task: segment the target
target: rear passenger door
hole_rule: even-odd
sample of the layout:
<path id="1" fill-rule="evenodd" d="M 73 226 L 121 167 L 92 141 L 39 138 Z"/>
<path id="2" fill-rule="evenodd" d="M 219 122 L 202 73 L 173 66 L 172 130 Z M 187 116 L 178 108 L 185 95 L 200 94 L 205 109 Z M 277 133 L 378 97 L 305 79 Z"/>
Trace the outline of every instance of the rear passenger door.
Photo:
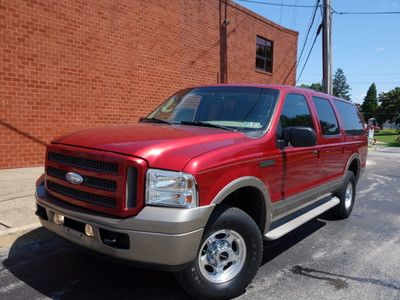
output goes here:
<path id="1" fill-rule="evenodd" d="M 320 132 L 319 136 L 318 147 L 321 169 L 321 174 L 324 181 L 329 181 L 342 175 L 343 163 L 343 147 L 341 134 L 338 121 L 331 102 L 327 99 L 322 97 L 313 96 L 312 101 L 316 111 L 318 119 L 319 132 Z"/>
<path id="2" fill-rule="evenodd" d="M 280 178 L 282 178 L 282 184 L 281 188 L 282 198 L 288 198 L 316 186 L 320 177 L 319 164 L 316 146 L 310 147 L 294 147 L 289 145 L 281 150 L 282 162 L 282 172 Z M 280 118 L 280 124 L 278 130 L 278 139 L 280 139 L 280 135 L 283 128 L 297 126 L 304 126 L 313 128 L 315 131 L 315 126 L 307 100 L 304 95 L 296 93 L 288 93 L 285 98 Z"/>

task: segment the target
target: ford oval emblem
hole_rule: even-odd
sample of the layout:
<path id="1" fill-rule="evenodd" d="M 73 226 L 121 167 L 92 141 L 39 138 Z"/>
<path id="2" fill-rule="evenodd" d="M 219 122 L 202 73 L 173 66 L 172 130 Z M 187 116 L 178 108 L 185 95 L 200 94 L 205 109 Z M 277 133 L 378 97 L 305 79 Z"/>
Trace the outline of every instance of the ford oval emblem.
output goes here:
<path id="1" fill-rule="evenodd" d="M 68 172 L 65 177 L 66 177 L 67 181 L 73 184 L 81 184 L 83 182 L 83 178 L 80 174 L 73 172 Z"/>

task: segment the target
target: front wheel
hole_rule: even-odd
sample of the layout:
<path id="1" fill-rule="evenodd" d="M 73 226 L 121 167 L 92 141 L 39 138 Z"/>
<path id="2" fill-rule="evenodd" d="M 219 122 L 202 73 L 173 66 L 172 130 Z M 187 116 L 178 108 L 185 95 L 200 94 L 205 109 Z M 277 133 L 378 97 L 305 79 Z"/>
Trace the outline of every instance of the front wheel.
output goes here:
<path id="1" fill-rule="evenodd" d="M 176 278 L 185 290 L 190 294 L 196 298 L 203 299 L 225 299 L 235 297 L 241 294 L 252 280 L 256 274 L 261 262 L 262 252 L 262 240 L 260 231 L 253 219 L 243 211 L 237 208 L 225 206 L 216 207 L 205 229 L 196 258 L 190 267 L 182 271 L 176 273 Z"/>

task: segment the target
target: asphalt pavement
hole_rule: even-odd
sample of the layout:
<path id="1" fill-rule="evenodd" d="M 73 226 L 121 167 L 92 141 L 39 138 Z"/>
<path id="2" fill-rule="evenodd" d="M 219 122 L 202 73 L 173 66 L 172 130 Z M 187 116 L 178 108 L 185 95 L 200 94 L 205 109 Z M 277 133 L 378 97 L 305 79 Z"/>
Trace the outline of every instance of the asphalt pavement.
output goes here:
<path id="1" fill-rule="evenodd" d="M 400 299 L 400 148 L 382 148 L 370 152 L 367 170 L 359 182 L 355 207 L 350 218 L 346 220 L 334 221 L 325 216 L 311 221 L 284 237 L 274 242 L 264 242 L 264 255 L 261 267 L 256 277 L 240 299 Z M 0 249 L 0 299 L 185 299 L 190 298 L 175 281 L 171 273 L 134 268 L 98 258 L 80 250 L 42 228 L 38 228 L 14 239 L 10 238 L 9 245 L 3 245 Z"/>

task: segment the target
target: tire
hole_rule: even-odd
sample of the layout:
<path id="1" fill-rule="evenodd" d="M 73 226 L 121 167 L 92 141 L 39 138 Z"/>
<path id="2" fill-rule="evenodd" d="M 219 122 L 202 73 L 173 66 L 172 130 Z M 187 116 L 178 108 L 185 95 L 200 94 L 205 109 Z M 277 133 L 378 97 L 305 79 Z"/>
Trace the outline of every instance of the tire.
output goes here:
<path id="1" fill-rule="evenodd" d="M 247 214 L 238 208 L 221 205 L 213 212 L 204 231 L 198 252 L 195 259 L 188 268 L 175 274 L 176 279 L 189 294 L 198 299 L 227 299 L 235 297 L 243 293 L 258 271 L 261 262 L 263 246 L 260 230 L 252 218 Z"/>
<path id="2" fill-rule="evenodd" d="M 354 175 L 352 171 L 347 171 L 345 179 L 341 188 L 336 192 L 335 196 L 340 199 L 340 203 L 330 211 L 333 218 L 338 219 L 345 219 L 349 217 L 353 209 L 355 200 L 356 190 L 356 180 Z"/>

